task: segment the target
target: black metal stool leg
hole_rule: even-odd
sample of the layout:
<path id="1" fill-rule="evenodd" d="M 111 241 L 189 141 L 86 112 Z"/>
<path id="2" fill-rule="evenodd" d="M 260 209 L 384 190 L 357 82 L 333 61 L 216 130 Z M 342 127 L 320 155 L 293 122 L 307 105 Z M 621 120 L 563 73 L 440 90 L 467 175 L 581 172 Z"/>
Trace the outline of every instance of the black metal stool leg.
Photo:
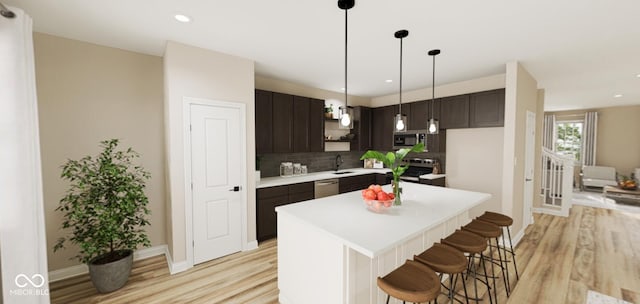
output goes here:
<path id="1" fill-rule="evenodd" d="M 492 277 L 494 289 L 494 297 L 496 301 L 496 304 L 497 304 L 497 293 L 496 282 L 495 278 L 496 278 L 495 274 L 494 265 L 494 260 L 493 247 L 491 244 L 491 238 L 488 239 L 489 244 L 490 258 L 491 269 L 492 273 Z M 499 259 L 500 263 L 500 267 L 502 268 L 502 263 L 501 259 Z M 498 243 L 496 240 L 496 245 L 498 245 Z M 499 253 L 499 248 L 497 248 L 497 249 Z M 488 284 L 488 280 L 487 278 L 487 282 Z"/>
<path id="2" fill-rule="evenodd" d="M 490 287 L 488 275 L 486 269 L 486 264 L 485 259 L 483 253 L 480 253 L 480 261 L 482 262 L 484 274 L 485 276 L 485 281 L 487 288 L 487 293 L 489 297 L 490 303 L 494 303 L 493 302 L 491 295 L 491 287 Z"/>
<path id="3" fill-rule="evenodd" d="M 517 268 L 517 265 L 515 257 L 515 252 L 513 248 L 510 232 L 510 230 L 507 226 L 506 230 L 507 229 L 509 239 L 510 243 L 511 253 L 513 261 L 514 267 L 516 274 L 517 280 L 519 280 L 519 276 Z"/>

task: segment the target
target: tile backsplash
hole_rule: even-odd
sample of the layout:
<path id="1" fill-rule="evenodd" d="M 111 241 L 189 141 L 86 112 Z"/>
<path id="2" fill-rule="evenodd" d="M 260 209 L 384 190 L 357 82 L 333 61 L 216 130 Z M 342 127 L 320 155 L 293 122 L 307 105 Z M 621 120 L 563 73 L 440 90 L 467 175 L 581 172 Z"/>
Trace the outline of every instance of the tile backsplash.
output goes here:
<path id="1" fill-rule="evenodd" d="M 266 177 L 279 176 L 279 168 L 281 162 L 288 162 L 299 163 L 306 165 L 309 173 L 315 172 L 335 170 L 335 161 L 338 154 L 342 157 L 343 163 L 340 168 L 342 169 L 351 168 L 359 168 L 363 167 L 363 161 L 360 160 L 360 156 L 366 151 L 343 151 L 339 152 L 328 152 L 296 153 L 268 154 L 260 155 L 260 165 L 261 177 Z M 445 170 L 444 166 L 445 162 L 445 153 L 419 153 L 412 154 L 406 157 L 438 158 L 443 172 Z"/>

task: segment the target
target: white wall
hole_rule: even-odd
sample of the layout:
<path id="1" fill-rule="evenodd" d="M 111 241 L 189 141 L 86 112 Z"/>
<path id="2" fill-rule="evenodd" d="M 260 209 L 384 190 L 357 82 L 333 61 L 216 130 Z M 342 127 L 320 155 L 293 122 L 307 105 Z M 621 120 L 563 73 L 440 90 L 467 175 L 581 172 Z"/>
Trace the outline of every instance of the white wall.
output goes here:
<path id="1" fill-rule="evenodd" d="M 502 190 L 502 165 L 504 128 L 500 127 L 490 128 L 450 129 L 446 131 L 447 140 L 446 145 L 447 156 L 446 161 L 448 187 L 473 191 L 489 193 L 493 196 L 490 200 L 472 209 L 469 215 L 471 219 L 480 215 L 485 211 L 501 212 Z"/>
<path id="2" fill-rule="evenodd" d="M 213 51 L 172 42 L 168 42 L 164 53 L 165 125 L 168 176 L 167 187 L 169 202 L 167 207 L 168 223 L 168 245 L 174 264 L 187 262 L 186 245 L 186 229 L 192 229 L 185 224 L 184 147 L 183 97 L 193 97 L 214 100 L 244 103 L 246 107 L 246 122 L 247 140 L 246 144 L 247 178 L 247 240 L 252 241 L 256 240 L 255 229 L 255 176 L 254 172 L 255 152 L 255 118 L 254 95 L 254 61 Z"/>
<path id="3" fill-rule="evenodd" d="M 505 74 L 501 74 L 474 79 L 453 83 L 436 86 L 435 91 L 435 98 L 459 95 L 502 88 L 505 88 Z M 432 98 L 432 87 L 411 91 L 403 91 L 403 103 L 424 100 Z M 370 104 L 371 107 L 379 107 L 398 103 L 398 94 L 391 94 L 372 98 Z"/>
<path id="4" fill-rule="evenodd" d="M 539 100 L 537 82 L 528 72 L 525 68 L 516 61 L 507 63 L 505 99 L 505 107 L 503 165 L 503 179 L 502 212 L 513 218 L 512 232 L 519 233 L 523 228 L 524 170 L 526 127 L 526 111 L 536 112 L 536 123 L 541 125 L 541 121 L 538 116 L 543 115 L 538 104 Z M 534 150 L 541 150 L 541 141 L 536 140 Z M 541 163 L 540 159 L 534 160 L 534 166 L 538 167 Z M 541 178 L 534 172 L 534 181 Z M 535 188 L 532 195 L 536 196 L 537 192 Z M 538 124 L 535 130 L 540 129 Z"/>

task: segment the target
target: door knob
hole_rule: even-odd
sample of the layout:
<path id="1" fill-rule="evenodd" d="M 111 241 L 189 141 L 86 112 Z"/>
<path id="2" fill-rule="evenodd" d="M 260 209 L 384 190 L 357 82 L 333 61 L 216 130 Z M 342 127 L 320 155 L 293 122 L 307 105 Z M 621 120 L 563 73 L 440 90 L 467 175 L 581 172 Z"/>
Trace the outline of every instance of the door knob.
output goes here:
<path id="1" fill-rule="evenodd" d="M 532 179 L 526 178 L 525 181 L 528 181 L 526 182 L 531 181 L 532 181 Z"/>
<path id="2" fill-rule="evenodd" d="M 241 190 L 241 187 L 239 186 L 235 186 L 231 189 L 228 190 L 230 191 L 237 192 Z"/>

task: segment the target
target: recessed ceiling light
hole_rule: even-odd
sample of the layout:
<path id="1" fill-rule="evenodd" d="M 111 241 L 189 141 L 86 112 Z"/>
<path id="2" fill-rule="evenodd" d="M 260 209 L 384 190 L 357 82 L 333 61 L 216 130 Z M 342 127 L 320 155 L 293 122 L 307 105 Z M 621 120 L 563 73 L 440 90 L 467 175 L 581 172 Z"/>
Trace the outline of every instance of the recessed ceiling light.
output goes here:
<path id="1" fill-rule="evenodd" d="M 615 93 L 614 98 L 619 98 L 623 96 L 622 94 L 616 94 Z"/>
<path id="2" fill-rule="evenodd" d="M 181 14 L 176 14 L 174 17 L 177 21 L 185 23 L 187 23 L 191 21 L 191 18 L 185 15 Z"/>
<path id="3" fill-rule="evenodd" d="M 640 74 L 637 74 L 636 77 L 640 78 Z"/>
<path id="4" fill-rule="evenodd" d="M 384 81 L 387 83 L 390 83 L 394 81 L 392 79 L 388 79 Z"/>
<path id="5" fill-rule="evenodd" d="M 343 87 L 340 89 L 343 91 L 346 89 Z"/>

